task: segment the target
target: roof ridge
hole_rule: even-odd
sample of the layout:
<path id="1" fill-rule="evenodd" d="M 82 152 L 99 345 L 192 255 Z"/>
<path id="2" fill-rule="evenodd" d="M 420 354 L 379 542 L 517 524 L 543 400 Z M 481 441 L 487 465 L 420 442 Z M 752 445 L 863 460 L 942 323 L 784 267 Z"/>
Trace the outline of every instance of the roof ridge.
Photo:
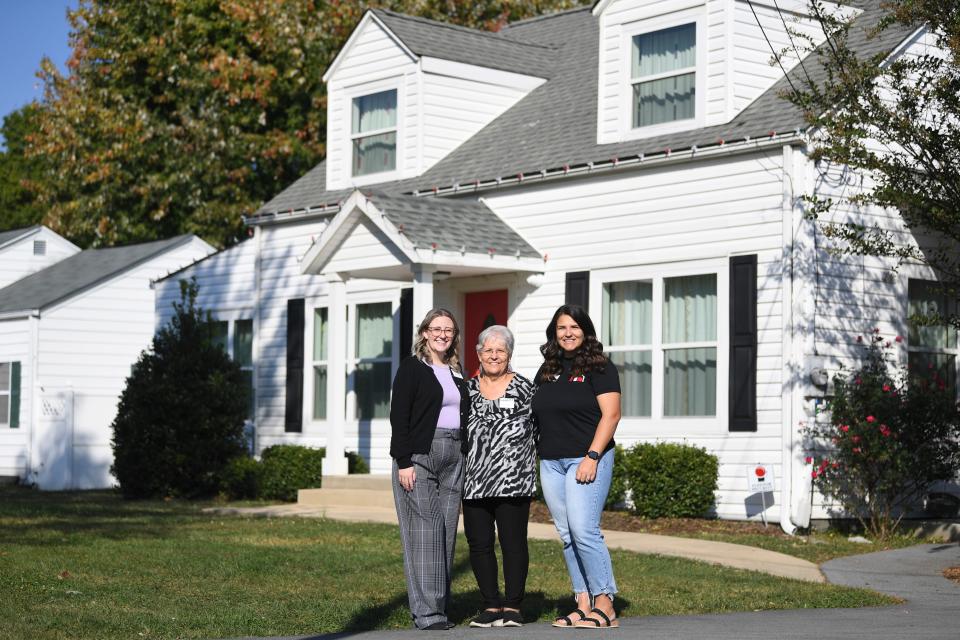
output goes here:
<path id="1" fill-rule="evenodd" d="M 516 26 L 523 25 L 538 21 L 551 19 L 570 14 L 579 12 L 592 11 L 591 7 L 587 6 L 582 6 L 556 11 L 551 13 L 538 15 L 508 23 L 505 26 L 506 30 Z"/>
<path id="2" fill-rule="evenodd" d="M 526 46 L 551 51 L 555 50 L 555 47 L 508 38 L 502 36 L 497 33 L 462 26 L 437 20 L 401 13 L 394 11 L 381 8 L 369 9 L 374 14 L 382 13 L 395 18 L 407 20 L 445 28 L 464 33 L 485 37 L 496 41 L 500 43 L 506 43 Z"/>

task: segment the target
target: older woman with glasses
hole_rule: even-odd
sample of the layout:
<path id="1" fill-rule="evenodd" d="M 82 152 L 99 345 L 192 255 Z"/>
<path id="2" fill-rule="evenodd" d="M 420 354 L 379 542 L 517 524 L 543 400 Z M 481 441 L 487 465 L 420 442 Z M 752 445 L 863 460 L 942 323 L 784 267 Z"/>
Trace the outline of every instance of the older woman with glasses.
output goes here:
<path id="1" fill-rule="evenodd" d="M 390 416 L 391 428 L 390 454 L 393 459 L 393 489 L 404 555 L 404 568 L 412 620 L 417 628 L 427 630 L 446 630 L 455 626 L 446 618 L 450 600 L 450 585 L 463 480 L 465 433 L 470 407 L 469 395 L 457 355 L 460 338 L 459 328 L 451 313 L 443 309 L 430 310 L 419 326 L 412 356 L 400 363 L 393 385 Z"/>
<path id="2" fill-rule="evenodd" d="M 470 561 L 486 608 L 470 623 L 472 627 L 519 626 L 523 623 L 519 608 L 524 596 L 528 568 L 527 527 L 531 499 L 536 491 L 536 431 L 531 419 L 531 400 L 535 389 L 532 382 L 511 370 L 510 361 L 514 346 L 514 336 L 505 326 L 493 325 L 479 335 L 476 347 L 480 362 L 480 374 L 468 382 L 471 406 L 467 427 L 467 452 L 463 507 L 465 533 L 470 549 Z M 498 567 L 494 550 L 496 526 L 503 559 L 505 592 L 502 597 L 498 587 Z"/>

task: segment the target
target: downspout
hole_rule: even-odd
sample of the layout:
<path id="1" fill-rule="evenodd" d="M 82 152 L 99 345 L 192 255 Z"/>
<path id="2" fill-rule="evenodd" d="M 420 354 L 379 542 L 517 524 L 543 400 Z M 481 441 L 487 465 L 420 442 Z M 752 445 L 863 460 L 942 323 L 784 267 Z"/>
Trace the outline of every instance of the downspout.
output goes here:
<path id="1" fill-rule="evenodd" d="M 261 225 L 253 226 L 254 231 L 255 253 L 254 277 L 255 281 L 253 320 L 253 342 L 252 346 L 253 356 L 252 370 L 254 402 L 252 436 L 250 444 L 250 455 L 255 456 L 258 452 L 258 412 L 260 396 L 258 391 L 261 356 L 261 311 L 262 289 L 262 264 L 263 230 Z"/>
<path id="2" fill-rule="evenodd" d="M 35 431 L 35 426 L 38 422 L 40 405 L 39 398 L 39 374 L 39 311 L 37 310 L 28 316 L 30 378 L 29 382 L 30 394 L 30 421 L 23 426 L 29 430 L 27 437 L 27 455 L 24 480 L 28 487 L 32 485 L 32 478 L 35 474 L 33 467 L 33 458 Z"/>
<path id="3" fill-rule="evenodd" d="M 781 395 L 781 439 L 780 526 L 787 535 L 795 535 L 796 527 L 791 520 L 793 467 L 794 400 L 794 390 L 797 383 L 796 376 L 798 372 L 796 351 L 793 297 L 796 274 L 796 243 L 793 200 L 793 149 L 789 144 L 782 147 L 782 248 L 782 329 L 783 379 Z"/>

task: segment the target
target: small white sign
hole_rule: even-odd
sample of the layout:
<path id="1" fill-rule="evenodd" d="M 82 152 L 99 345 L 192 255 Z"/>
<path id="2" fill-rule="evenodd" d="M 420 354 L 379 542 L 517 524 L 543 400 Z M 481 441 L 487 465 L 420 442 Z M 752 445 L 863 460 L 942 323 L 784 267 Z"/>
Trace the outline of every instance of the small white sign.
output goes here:
<path id="1" fill-rule="evenodd" d="M 755 492 L 769 492 L 774 491 L 774 475 L 772 467 L 762 464 L 757 464 L 748 467 L 747 477 L 749 490 Z"/>

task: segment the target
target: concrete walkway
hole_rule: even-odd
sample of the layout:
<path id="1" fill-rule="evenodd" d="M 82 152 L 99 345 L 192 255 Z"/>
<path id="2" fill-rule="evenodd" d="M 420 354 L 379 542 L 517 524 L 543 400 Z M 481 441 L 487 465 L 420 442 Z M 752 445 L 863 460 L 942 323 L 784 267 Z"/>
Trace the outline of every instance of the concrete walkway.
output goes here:
<path id="1" fill-rule="evenodd" d="M 609 547 L 645 554 L 679 557 L 742 569 L 764 572 L 775 576 L 820 583 L 826 580 L 816 564 L 784 554 L 743 545 L 687 538 L 616 531 L 604 531 L 604 537 Z M 265 517 L 322 517 L 343 521 L 397 524 L 395 511 L 381 506 L 354 505 L 307 506 L 300 504 L 247 508 L 211 508 L 204 511 L 227 515 L 241 515 Z M 529 523 L 528 538 L 560 541 L 553 524 Z"/>

